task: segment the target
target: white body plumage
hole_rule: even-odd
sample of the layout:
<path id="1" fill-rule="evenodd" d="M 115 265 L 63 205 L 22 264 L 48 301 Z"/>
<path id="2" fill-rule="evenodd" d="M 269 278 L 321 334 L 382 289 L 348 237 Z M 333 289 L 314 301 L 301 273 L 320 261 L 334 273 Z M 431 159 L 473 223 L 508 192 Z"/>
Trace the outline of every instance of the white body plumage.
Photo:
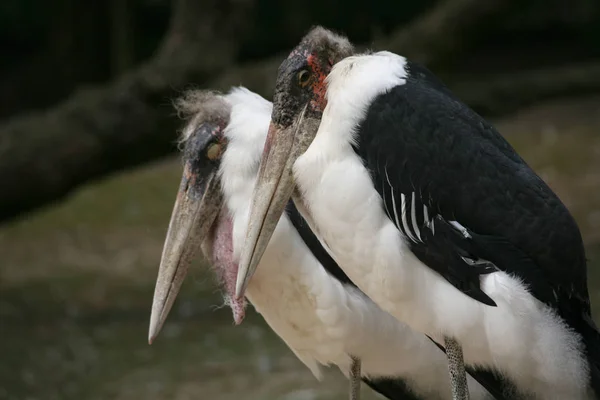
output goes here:
<path id="1" fill-rule="evenodd" d="M 571 331 L 552 311 L 533 297 L 522 282 L 502 272 L 485 275 L 481 280 L 482 289 L 497 303 L 497 307 L 488 307 L 463 294 L 442 277 L 419 261 L 408 248 L 406 239 L 384 212 L 382 199 L 374 187 L 369 174 L 358 155 L 352 149 L 355 129 L 365 116 L 369 106 L 376 96 L 406 81 L 405 59 L 389 52 L 349 57 L 336 64 L 327 78 L 327 103 L 317 135 L 309 148 L 294 164 L 294 177 L 309 215 L 305 215 L 348 276 L 380 306 L 400 320 L 440 341 L 444 334 L 457 338 L 463 346 L 465 360 L 468 364 L 496 368 L 514 381 L 519 388 L 530 392 L 540 399 L 587 399 L 588 372 L 579 336 Z"/>
<path id="2" fill-rule="evenodd" d="M 361 358 L 363 375 L 373 377 L 400 377 L 418 395 L 428 399 L 451 399 L 446 357 L 427 337 L 410 329 L 382 310 L 359 290 L 341 283 L 323 268 L 304 243 L 285 213 L 280 221 L 246 293 L 248 299 L 271 327 L 316 377 L 320 377 L 319 365 L 336 364 L 347 376 L 350 363 L 349 353 Z M 223 98 L 232 105 L 230 122 L 225 132 L 228 142 L 227 150 L 223 156 L 219 172 L 227 207 L 233 219 L 233 236 L 234 258 L 239 259 L 244 242 L 251 200 L 270 119 L 272 106 L 270 102 L 244 88 L 235 88 Z M 490 398 L 488 392 L 469 376 L 469 385 L 472 399 Z"/>

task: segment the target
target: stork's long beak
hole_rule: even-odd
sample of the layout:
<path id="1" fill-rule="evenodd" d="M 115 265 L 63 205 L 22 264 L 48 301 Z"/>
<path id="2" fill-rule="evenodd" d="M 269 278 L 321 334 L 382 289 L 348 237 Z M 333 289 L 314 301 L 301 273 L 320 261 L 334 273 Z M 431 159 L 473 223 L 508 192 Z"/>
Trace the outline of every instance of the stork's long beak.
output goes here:
<path id="1" fill-rule="evenodd" d="M 248 284 L 257 267 L 289 199 L 294 191 L 293 166 L 298 157 L 308 149 L 317 132 L 320 120 L 312 117 L 303 117 L 303 112 L 296 122 L 287 128 L 283 128 L 271 122 L 265 144 L 258 177 L 253 196 L 246 239 L 240 259 L 236 284 L 236 295 L 238 299 L 243 297 Z"/>
<path id="2" fill-rule="evenodd" d="M 158 273 L 152 307 L 149 332 L 149 343 L 151 344 L 159 332 L 171 308 L 186 275 L 189 266 L 202 242 L 208 235 L 222 205 L 223 197 L 215 167 L 207 166 L 199 168 L 193 164 L 193 160 L 185 162 L 183 175 L 172 214 L 164 246 Z"/>

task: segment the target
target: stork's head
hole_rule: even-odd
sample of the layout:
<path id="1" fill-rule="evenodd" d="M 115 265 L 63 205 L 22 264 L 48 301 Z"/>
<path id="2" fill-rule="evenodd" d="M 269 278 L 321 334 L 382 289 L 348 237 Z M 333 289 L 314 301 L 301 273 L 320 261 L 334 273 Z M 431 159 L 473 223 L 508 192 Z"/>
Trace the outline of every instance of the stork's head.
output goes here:
<path id="1" fill-rule="evenodd" d="M 236 288 L 236 297 L 241 298 L 263 254 L 288 201 L 293 191 L 292 167 L 297 158 L 308 149 L 317 132 L 326 103 L 326 78 L 335 63 L 353 54 L 353 46 L 346 38 L 321 27 L 317 27 L 312 29 L 279 67 L 275 89 L 271 122 L 262 157 L 259 175 L 253 198 L 246 241 L 240 260 Z"/>
<path id="2" fill-rule="evenodd" d="M 272 118 L 274 128 L 282 130 L 289 129 L 302 118 L 319 118 L 326 105 L 326 86 L 325 79 L 335 64 L 342 59 L 351 55 L 353 51 L 352 45 L 346 38 L 321 27 L 315 27 L 302 39 L 300 43 L 279 66 L 275 87 Z"/>
<path id="3" fill-rule="evenodd" d="M 188 267 L 197 250 L 209 234 L 222 207 L 223 197 L 217 175 L 221 157 L 225 150 L 227 143 L 223 133 L 229 121 L 230 107 L 218 94 L 196 91 L 187 95 L 177 102 L 177 109 L 190 119 L 183 132 L 181 143 L 183 147 L 183 174 L 170 221 L 159 268 L 152 308 L 149 335 L 150 344 L 160 330 L 176 297 L 187 272 Z"/>

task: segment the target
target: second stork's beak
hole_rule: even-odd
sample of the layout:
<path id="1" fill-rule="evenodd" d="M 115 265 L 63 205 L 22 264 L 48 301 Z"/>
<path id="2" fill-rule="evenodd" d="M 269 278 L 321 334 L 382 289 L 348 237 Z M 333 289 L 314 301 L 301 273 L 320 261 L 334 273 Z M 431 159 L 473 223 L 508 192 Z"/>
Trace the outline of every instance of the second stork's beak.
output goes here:
<path id="1" fill-rule="evenodd" d="M 187 273 L 188 267 L 204 240 L 208 235 L 222 206 L 223 198 L 217 172 L 218 166 L 199 157 L 189 157 L 184 157 L 184 171 L 173 210 L 163 250 L 156 284 L 151 313 L 149 333 L 149 344 L 153 341 L 158 334 L 172 306 Z M 198 130 L 197 136 L 189 139 L 199 141 L 205 140 L 217 126 L 207 123 Z"/>
<path id="2" fill-rule="evenodd" d="M 293 178 L 293 166 L 295 162 L 308 148 L 318 129 L 320 120 L 309 117 L 303 117 L 302 113 L 299 119 L 289 127 L 283 128 L 271 122 L 265 144 L 258 177 L 253 196 L 245 242 L 240 259 L 236 284 L 236 297 L 239 299 L 243 297 L 248 284 L 258 265 L 288 201 L 292 196 L 295 186 Z"/>

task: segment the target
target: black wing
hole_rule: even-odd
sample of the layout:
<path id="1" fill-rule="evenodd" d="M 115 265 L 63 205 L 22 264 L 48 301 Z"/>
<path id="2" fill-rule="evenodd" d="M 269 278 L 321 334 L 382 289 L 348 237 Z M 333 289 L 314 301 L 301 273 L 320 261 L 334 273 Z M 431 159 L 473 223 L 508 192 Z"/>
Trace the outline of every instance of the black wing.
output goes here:
<path id="1" fill-rule="evenodd" d="M 300 213 L 291 199 L 286 206 L 286 214 L 303 241 L 328 273 L 344 284 L 357 288 L 356 286 L 337 264 L 321 244 L 320 242 Z M 363 377 L 362 380 L 374 390 L 389 399 L 394 400 L 419 400 L 419 397 L 413 393 L 402 379 L 390 377 L 382 378 L 367 378 Z M 467 372 L 485 388 L 491 394 L 498 400 L 503 400 L 514 399 L 514 397 L 505 397 L 505 393 L 514 393 L 514 386 L 504 378 L 484 369 L 474 369 L 470 367 L 466 367 Z M 429 338 L 439 349 L 445 353 L 445 348 L 430 338 Z"/>
<path id="2" fill-rule="evenodd" d="M 419 259 L 469 296 L 488 304 L 494 303 L 479 289 L 479 276 L 497 269 L 518 275 L 528 286 L 534 296 L 543 302 L 557 308 L 562 301 L 575 301 L 583 312 L 589 314 L 585 255 L 580 232 L 572 216 L 554 193 L 527 165 L 497 131 L 482 118 L 456 98 L 425 68 L 409 62 L 407 82 L 375 98 L 359 128 L 356 151 L 371 173 L 375 187 L 382 197 L 389 217 L 405 235 L 411 249 Z"/>
<path id="3" fill-rule="evenodd" d="M 362 381 L 366 383 L 371 389 L 391 400 L 425 400 L 413 393 L 403 380 L 384 378 L 364 378 L 363 376 Z"/>

